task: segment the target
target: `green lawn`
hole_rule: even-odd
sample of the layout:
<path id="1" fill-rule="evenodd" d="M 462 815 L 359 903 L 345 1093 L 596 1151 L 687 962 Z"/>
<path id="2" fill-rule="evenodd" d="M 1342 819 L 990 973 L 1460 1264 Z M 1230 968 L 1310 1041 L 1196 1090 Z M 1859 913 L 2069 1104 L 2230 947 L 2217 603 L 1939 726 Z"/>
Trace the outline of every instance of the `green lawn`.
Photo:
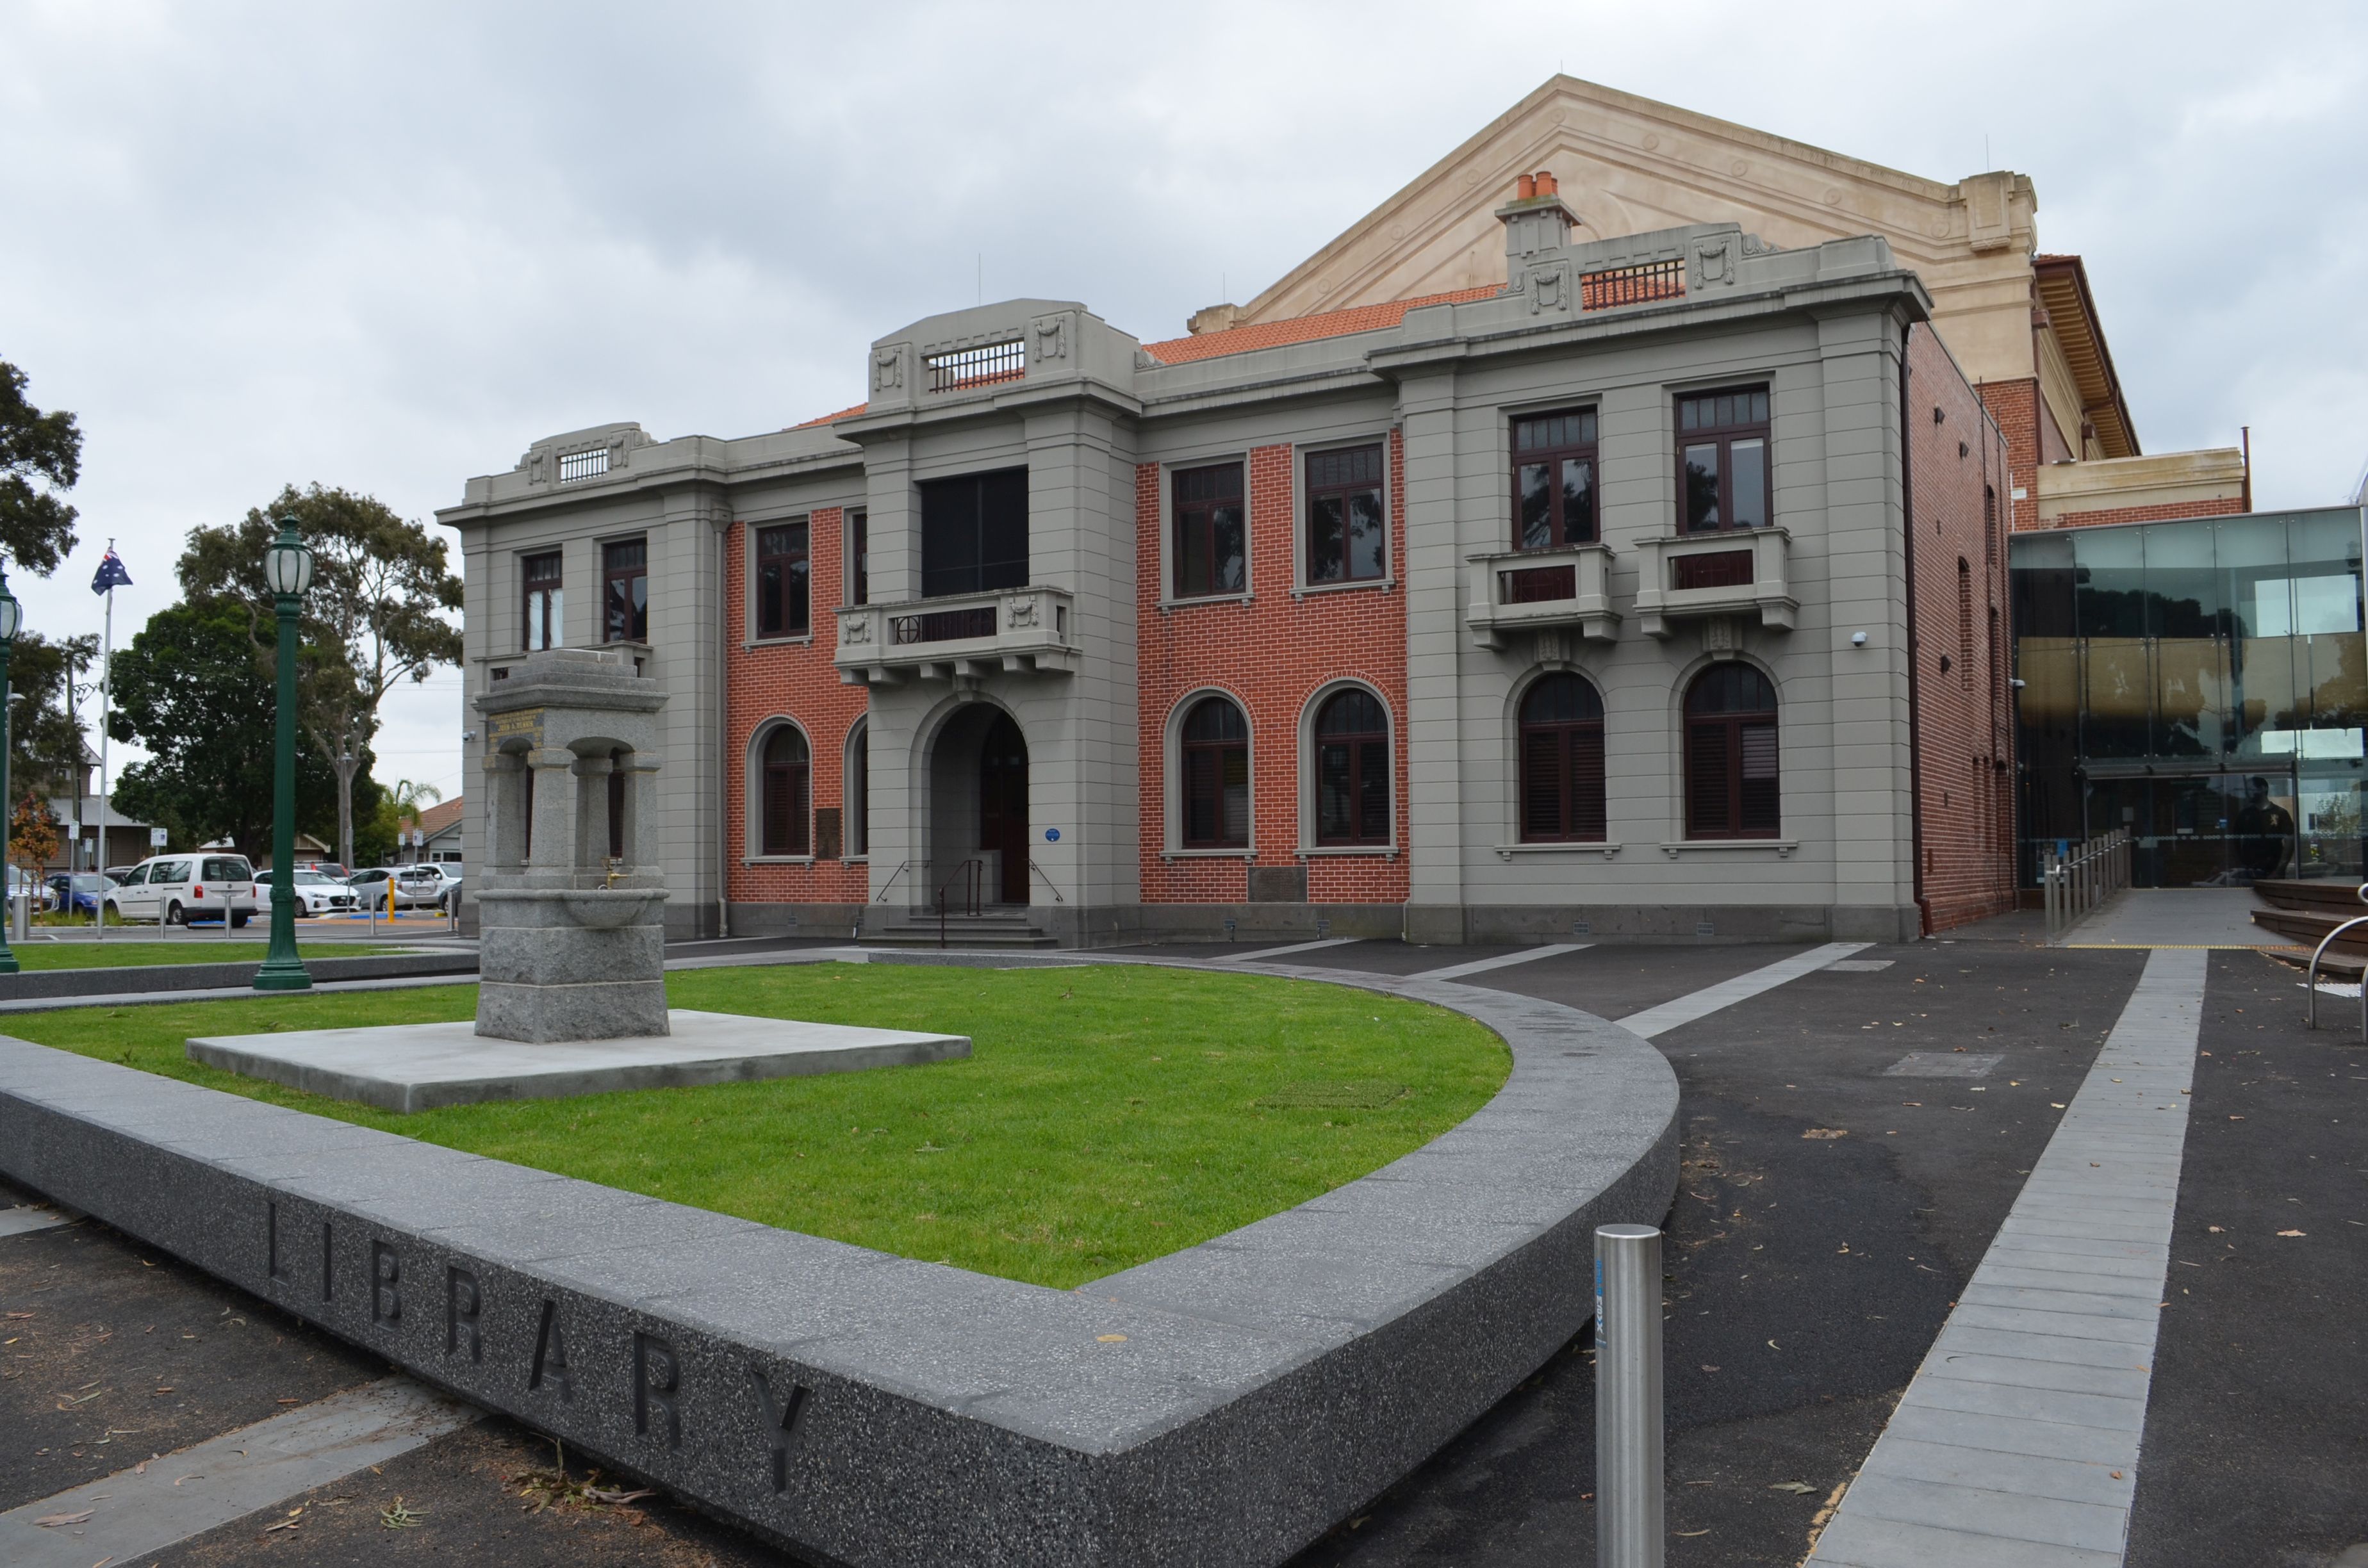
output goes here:
<path id="1" fill-rule="evenodd" d="M 474 987 L 66 1011 L 12 1017 L 6 1031 L 53 1046 L 451 1146 L 811 1233 L 1063 1289 L 1220 1234 L 1329 1190 L 1417 1147 L 1474 1112 L 1505 1081 L 1510 1057 L 1493 1033 L 1447 1010 L 1315 983 L 1121 966 L 1002 971 L 835 963 L 700 971 L 668 977 L 675 1006 L 970 1034 L 970 1061 L 809 1078 L 454 1108 L 399 1118 L 191 1064 L 181 1048 L 190 1035 L 472 1017 Z"/>
<path id="2" fill-rule="evenodd" d="M 46 942 L 38 937 L 12 948 L 22 971 L 33 971 L 153 965 L 262 961 L 266 944 L 243 938 L 226 940 L 219 936 L 194 935 L 182 938 L 164 940 L 117 939 Z M 304 957 L 333 958 L 370 956 L 403 950 L 380 945 L 305 942 L 300 948 Z"/>

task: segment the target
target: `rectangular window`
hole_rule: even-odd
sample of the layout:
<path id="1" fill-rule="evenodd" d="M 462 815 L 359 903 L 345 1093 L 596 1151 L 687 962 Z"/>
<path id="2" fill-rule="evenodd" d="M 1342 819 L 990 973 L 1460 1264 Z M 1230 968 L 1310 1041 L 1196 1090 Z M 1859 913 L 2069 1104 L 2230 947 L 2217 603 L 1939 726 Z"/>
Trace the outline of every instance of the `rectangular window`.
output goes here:
<path id="1" fill-rule="evenodd" d="M 768 638 L 802 635 L 810 630 L 810 579 L 809 523 L 802 519 L 760 529 L 757 534 L 756 584 L 757 636 Z"/>
<path id="2" fill-rule="evenodd" d="M 1239 593 L 1246 589 L 1247 537 L 1242 464 L 1228 463 L 1177 472 L 1173 477 L 1173 595 L 1178 597 Z"/>
<path id="3" fill-rule="evenodd" d="M 521 557 L 523 626 L 522 649 L 530 652 L 561 646 L 563 639 L 562 552 L 552 551 Z"/>
<path id="4" fill-rule="evenodd" d="M 1305 581 L 1312 585 L 1383 579 L 1386 562 L 1383 484 L 1383 447 L 1378 444 L 1310 453 L 1306 460 L 1307 522 Z"/>
<path id="5" fill-rule="evenodd" d="M 1539 550 L 1593 540 L 1596 536 L 1595 497 L 1596 415 L 1591 409 L 1519 418 L 1511 423 L 1516 550 Z"/>
<path id="6" fill-rule="evenodd" d="M 1773 517 L 1770 485 L 1769 395 L 1765 387 L 1681 396 L 1676 402 L 1683 530 L 1688 532 L 1768 526 Z"/>
<path id="7" fill-rule="evenodd" d="M 922 483 L 920 490 L 922 508 L 922 592 L 924 598 L 1025 586 L 1029 579 L 1028 477 L 1025 469 Z"/>
<path id="8" fill-rule="evenodd" d="M 607 642 L 646 642 L 647 636 L 648 580 L 646 540 L 612 542 L 603 546 L 603 640 Z"/>
<path id="9" fill-rule="evenodd" d="M 848 604 L 858 606 L 868 604 L 868 510 L 855 509 L 845 514 L 846 522 L 844 533 L 845 548 L 849 566 Z"/>

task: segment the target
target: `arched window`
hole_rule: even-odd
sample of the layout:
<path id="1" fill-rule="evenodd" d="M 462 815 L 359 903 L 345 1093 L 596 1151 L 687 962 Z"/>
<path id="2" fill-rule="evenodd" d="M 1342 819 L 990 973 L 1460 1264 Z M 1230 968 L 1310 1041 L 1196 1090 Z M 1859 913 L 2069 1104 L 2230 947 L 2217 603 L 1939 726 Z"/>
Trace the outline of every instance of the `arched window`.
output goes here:
<path id="1" fill-rule="evenodd" d="M 1346 688 L 1329 699 L 1319 711 L 1315 724 L 1317 843 L 1324 845 L 1376 845 L 1389 842 L 1391 823 L 1391 766 L 1386 716 L 1377 698 L 1361 688 Z"/>
<path id="2" fill-rule="evenodd" d="M 1686 830 L 1691 838 L 1723 839 L 1777 836 L 1780 829 L 1780 778 L 1775 692 L 1765 676 L 1750 665 L 1731 662 L 1715 665 L 1695 679 L 1685 699 Z"/>
<path id="3" fill-rule="evenodd" d="M 1249 840 L 1250 812 L 1248 726 L 1238 706 L 1224 697 L 1211 696 L 1197 702 L 1186 716 L 1180 736 L 1181 841 L 1189 848 L 1247 847 Z"/>
<path id="4" fill-rule="evenodd" d="M 1599 694 L 1589 682 L 1574 674 L 1549 674 L 1537 681 L 1523 699 L 1520 712 L 1520 838 L 1525 842 L 1604 841 L 1606 834 L 1603 710 Z"/>
<path id="5" fill-rule="evenodd" d="M 802 856 L 812 852 L 809 822 L 811 758 L 807 740 L 793 725 L 784 723 L 766 740 L 762 755 L 761 853 L 770 856 Z"/>
<path id="6" fill-rule="evenodd" d="M 868 857 L 869 832 L 868 745 L 868 717 L 857 721 L 848 738 L 845 784 L 847 854 Z"/>

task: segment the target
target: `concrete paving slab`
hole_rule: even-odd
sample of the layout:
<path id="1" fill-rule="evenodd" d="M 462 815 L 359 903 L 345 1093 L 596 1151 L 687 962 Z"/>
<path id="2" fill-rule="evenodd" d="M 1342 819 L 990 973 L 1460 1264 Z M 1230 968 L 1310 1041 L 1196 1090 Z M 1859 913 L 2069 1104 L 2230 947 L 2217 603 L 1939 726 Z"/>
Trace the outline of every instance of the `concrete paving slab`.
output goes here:
<path id="1" fill-rule="evenodd" d="M 2278 948 L 2294 946 L 2293 938 L 2271 932 L 2251 921 L 2252 911 L 2263 906 L 2249 889 L 2133 889 L 2116 897 L 2066 932 L 2058 945 L 2071 947 L 2142 947 L 2173 949 L 2220 948 Z"/>
<path id="2" fill-rule="evenodd" d="M 1585 949 L 1593 944 L 1582 943 L 1545 944 L 1545 945 L 1500 955 L 1469 960 L 1419 972 L 1415 978 L 1437 981 L 1456 980 Z"/>
<path id="3" fill-rule="evenodd" d="M 966 1058 L 972 1050 L 969 1038 L 670 1008 L 670 1035 L 541 1045 L 477 1036 L 471 1021 L 192 1038 L 185 1048 L 191 1061 L 398 1113 L 490 1100 L 551 1097 L 855 1071 Z"/>
<path id="4" fill-rule="evenodd" d="M 1351 945 L 1361 939 L 1353 937 L 1327 938 L 1281 946 L 1213 955 L 1206 961 L 1213 963 L 1228 963 L 1267 960 Z"/>
<path id="5" fill-rule="evenodd" d="M 1886 1444 L 1884 1469 L 1868 1472 L 2032 1496 L 2127 1509 L 2130 1494 L 2128 1478 L 2113 1478 L 2110 1465 L 1905 1439 Z"/>
<path id="6" fill-rule="evenodd" d="M 1862 1509 L 1878 1518 L 1961 1531 L 1976 1530 L 1984 1534 L 2096 1551 L 2120 1551 L 2126 1531 L 2127 1507 L 2023 1494 L 2008 1489 L 1926 1480 L 1886 1472 L 1861 1476 L 1851 1487 Z"/>
<path id="7" fill-rule="evenodd" d="M 20 1206 L 0 1210 L 0 1238 L 20 1235 L 71 1223 L 71 1217 L 51 1209 Z"/>
<path id="8" fill-rule="evenodd" d="M 1826 944 L 1619 1019 L 1622 1026 L 1649 1040 L 1776 988 L 1873 946 L 1865 942 L 1842 942 Z"/>
<path id="9" fill-rule="evenodd" d="M 347 1391 L 79 1487 L 0 1513 L 0 1560 L 16 1568 L 89 1568 L 94 1561 L 128 1562 L 331 1480 L 384 1461 L 479 1419 L 482 1413 L 398 1376 Z M 40 1519 L 86 1514 L 74 1524 L 40 1525 Z"/>
<path id="10" fill-rule="evenodd" d="M 2131 1131 L 2132 1105 L 2176 1104 L 2193 1075 L 2207 969 L 2206 954 L 2190 946 L 2157 949 L 1995 1239 L 1810 1561 L 1820 1563 L 2035 1563 L 2078 1560 L 2121 1564 L 2146 1408 L 2187 1120 L 2173 1113 L 2142 1134 Z M 2128 1493 L 2093 1516 L 2052 1510 L 2002 1484 L 1995 1505 L 1971 1507 L 1972 1491 L 1867 1483 L 1928 1454 L 1893 1460 L 1894 1441 L 1991 1450 L 2032 1459 L 2112 1463 Z M 2101 1244 L 2090 1258 L 2067 1243 L 2093 1225 Z M 2044 1252 L 2017 1244 L 2049 1235 Z M 2117 1345 L 2131 1365 L 2110 1366 Z M 2067 1342 L 2099 1342 L 2092 1353 Z"/>

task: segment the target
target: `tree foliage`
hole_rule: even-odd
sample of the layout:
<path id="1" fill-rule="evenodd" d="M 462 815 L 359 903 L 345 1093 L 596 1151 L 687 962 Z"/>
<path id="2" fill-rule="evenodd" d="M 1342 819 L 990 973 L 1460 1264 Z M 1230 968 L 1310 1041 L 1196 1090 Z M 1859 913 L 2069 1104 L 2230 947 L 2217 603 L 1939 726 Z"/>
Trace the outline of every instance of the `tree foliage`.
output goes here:
<path id="1" fill-rule="evenodd" d="M 125 771 L 114 792 L 115 803 L 131 818 L 167 828 L 175 842 L 193 845 L 226 837 L 252 859 L 268 852 L 273 809 L 276 689 L 258 676 L 247 618 L 238 605 L 217 602 L 210 605 L 176 605 L 157 613 L 113 660 L 109 732 L 116 741 L 142 744 L 151 756 Z M 339 779 L 324 759 L 301 746 L 297 754 L 297 826 L 324 839 L 338 816 Z M 378 787 L 365 777 L 370 755 L 363 750 L 358 786 L 375 792 Z"/>
<path id="2" fill-rule="evenodd" d="M 70 801 L 76 799 L 87 781 L 83 767 L 86 739 L 69 689 L 87 673 L 96 661 L 98 639 L 91 633 L 51 642 L 37 632 L 20 632 L 14 643 L 9 670 L 9 689 L 16 699 L 10 727 L 9 782 L 13 790 L 37 789 Z"/>
<path id="3" fill-rule="evenodd" d="M 78 481 L 82 437 L 73 415 L 64 411 L 42 412 L 25 397 L 28 378 L 14 365 L 0 359 L 0 553 L 43 578 L 52 574 L 75 544 L 76 510 L 59 494 Z"/>
<path id="4" fill-rule="evenodd" d="M 26 791 L 11 814 L 9 827 L 9 859 L 35 879 L 57 856 L 62 843 L 59 820 L 37 792 Z"/>
<path id="5" fill-rule="evenodd" d="M 251 510 L 239 524 L 194 529 L 176 570 L 190 603 L 235 605 L 245 612 L 251 642 L 268 666 L 276 646 L 274 598 L 263 575 L 264 558 L 283 517 L 292 518 L 315 553 L 315 575 L 300 626 L 305 652 L 300 673 L 300 722 L 312 751 L 341 777 L 337 842 L 349 865 L 363 847 L 355 841 L 357 811 L 376 804 L 358 800 L 353 785 L 385 696 L 404 681 L 423 682 L 437 665 L 461 662 L 462 634 L 445 616 L 462 607 L 462 582 L 448 569 L 448 543 L 371 497 L 314 484 L 301 492 L 289 485 L 268 506 Z"/>

